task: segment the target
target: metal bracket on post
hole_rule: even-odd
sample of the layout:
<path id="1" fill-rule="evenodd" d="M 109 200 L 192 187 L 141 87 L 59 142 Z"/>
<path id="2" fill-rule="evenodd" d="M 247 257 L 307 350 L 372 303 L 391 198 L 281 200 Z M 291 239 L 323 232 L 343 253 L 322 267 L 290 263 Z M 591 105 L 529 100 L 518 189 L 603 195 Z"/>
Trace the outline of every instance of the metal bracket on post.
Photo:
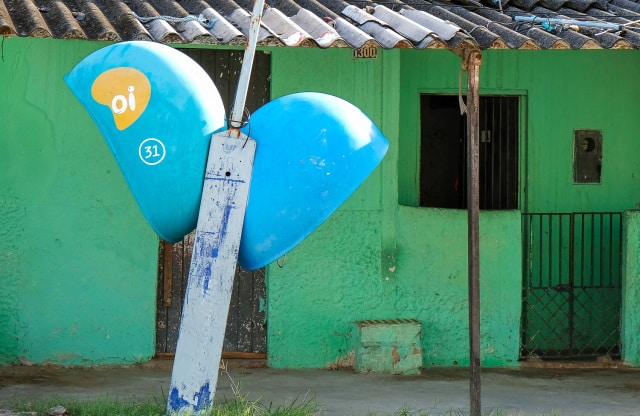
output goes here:
<path id="1" fill-rule="evenodd" d="M 262 16 L 264 4 L 264 0 L 256 0 L 252 14 L 252 17 L 250 22 L 248 44 L 244 55 L 238 82 L 238 85 L 229 121 L 230 129 L 238 129 L 242 127 L 242 123 L 251 70 L 252 68 Z"/>

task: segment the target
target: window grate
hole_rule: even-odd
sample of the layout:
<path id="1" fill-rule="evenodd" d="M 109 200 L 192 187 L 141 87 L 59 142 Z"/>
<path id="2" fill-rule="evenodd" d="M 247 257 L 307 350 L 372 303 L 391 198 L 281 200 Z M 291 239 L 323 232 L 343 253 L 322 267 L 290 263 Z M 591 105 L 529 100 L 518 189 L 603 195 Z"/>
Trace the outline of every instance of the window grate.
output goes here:
<path id="1" fill-rule="evenodd" d="M 466 116 L 460 116 L 457 96 L 443 95 L 421 95 L 421 102 L 420 206 L 465 209 L 467 205 L 467 155 Z M 479 109 L 480 123 L 480 209 L 489 210 L 514 209 L 518 207 L 518 132 L 519 98 L 507 96 L 481 96 Z"/>

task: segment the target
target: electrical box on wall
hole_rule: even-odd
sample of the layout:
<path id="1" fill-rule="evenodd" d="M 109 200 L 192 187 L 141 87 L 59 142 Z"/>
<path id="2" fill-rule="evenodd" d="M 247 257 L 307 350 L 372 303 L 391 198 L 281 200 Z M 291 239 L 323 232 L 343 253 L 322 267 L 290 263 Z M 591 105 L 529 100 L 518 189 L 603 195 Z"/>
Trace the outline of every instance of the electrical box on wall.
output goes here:
<path id="1" fill-rule="evenodd" d="M 592 130 L 580 129 L 574 131 L 574 148 L 573 167 L 574 183 L 601 183 L 602 154 L 602 132 L 598 130 Z"/>

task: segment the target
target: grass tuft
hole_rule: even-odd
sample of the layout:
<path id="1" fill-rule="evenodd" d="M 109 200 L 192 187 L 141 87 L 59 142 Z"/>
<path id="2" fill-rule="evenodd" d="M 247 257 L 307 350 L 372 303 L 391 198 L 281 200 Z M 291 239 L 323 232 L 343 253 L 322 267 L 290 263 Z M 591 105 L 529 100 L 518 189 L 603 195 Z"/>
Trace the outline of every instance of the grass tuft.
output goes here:
<path id="1" fill-rule="evenodd" d="M 22 412 L 36 412 L 38 416 L 48 416 L 51 408 L 60 405 L 67 409 L 69 416 L 164 416 L 166 403 L 159 399 L 154 399 L 143 402 L 129 402 L 106 398 L 102 399 L 83 401 L 52 397 L 47 399 L 41 399 L 15 403 L 13 409 Z M 314 416 L 318 414 L 316 404 L 312 401 L 291 404 L 286 406 L 265 405 L 257 401 L 250 401 L 243 398 L 217 400 L 211 408 L 207 410 L 203 416 Z M 193 416 L 187 414 L 183 416 Z"/>
<path id="2" fill-rule="evenodd" d="M 40 416 L 48 416 L 51 408 L 60 405 L 66 408 L 69 416 L 164 416 L 165 403 L 158 399 L 153 399 L 142 402 L 128 402 L 105 398 L 87 401 L 81 400 L 52 397 L 14 403 L 14 408 L 19 411 L 24 412 L 35 412 Z"/>
<path id="3" fill-rule="evenodd" d="M 94 400 L 78 400 L 52 397 L 44 399 L 16 402 L 13 407 L 20 412 L 35 412 L 40 416 L 48 416 L 51 408 L 60 405 L 66 408 L 69 416 L 165 416 L 166 398 L 155 398 L 141 402 L 129 402 L 106 398 Z M 213 405 L 204 412 L 200 412 L 197 416 L 314 416 L 319 414 L 318 405 L 315 400 L 306 398 L 300 401 L 296 399 L 288 405 L 275 405 L 271 403 L 266 405 L 257 400 L 249 400 L 242 390 L 239 384 L 233 381 L 224 364 L 220 368 L 230 379 L 233 396 L 229 399 L 225 398 L 216 399 Z M 187 413 L 180 416 L 194 416 Z"/>

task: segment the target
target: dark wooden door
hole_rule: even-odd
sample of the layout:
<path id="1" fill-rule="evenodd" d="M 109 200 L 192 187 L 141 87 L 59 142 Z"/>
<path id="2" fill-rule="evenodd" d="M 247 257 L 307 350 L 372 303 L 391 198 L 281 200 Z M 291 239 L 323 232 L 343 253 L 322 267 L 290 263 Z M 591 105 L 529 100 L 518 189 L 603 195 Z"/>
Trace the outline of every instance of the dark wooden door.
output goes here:
<path id="1" fill-rule="evenodd" d="M 228 356 L 262 357 L 266 352 L 266 327 L 264 306 L 266 302 L 265 277 L 264 269 L 253 271 L 247 271 L 238 266 L 236 273 L 223 347 Z M 188 275 L 195 231 L 176 244 L 160 241 L 157 294 L 156 344 L 156 355 L 169 355 L 175 353 Z M 207 72 L 220 92 L 228 116 L 232 105 L 243 58 L 244 51 L 215 50 L 207 49 L 186 49 L 181 50 L 201 65 Z M 249 114 L 270 100 L 270 60 L 268 54 L 256 52 L 246 104 Z"/>
<path id="2" fill-rule="evenodd" d="M 230 353 L 241 353 L 235 356 L 259 357 L 266 353 L 266 327 L 264 306 L 266 301 L 265 278 L 264 269 L 252 271 L 245 270 L 238 266 L 235 277 L 223 347 L 224 351 Z M 156 353 L 160 355 L 173 354 L 176 348 L 184 298 L 188 277 L 195 232 L 185 237 L 181 242 L 174 244 L 162 241 L 160 245 L 159 258 L 159 273 L 157 299 L 156 343 Z"/>

